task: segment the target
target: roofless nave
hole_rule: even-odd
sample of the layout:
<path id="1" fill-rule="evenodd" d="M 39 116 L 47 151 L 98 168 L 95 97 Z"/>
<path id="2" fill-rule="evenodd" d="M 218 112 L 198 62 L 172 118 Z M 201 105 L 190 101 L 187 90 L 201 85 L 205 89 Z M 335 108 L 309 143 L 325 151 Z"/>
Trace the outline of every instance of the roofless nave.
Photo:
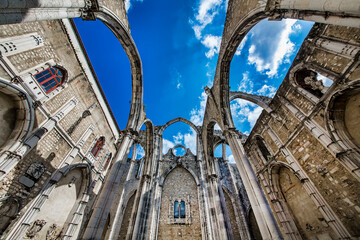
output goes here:
<path id="1" fill-rule="evenodd" d="M 131 35 L 123 1 L 104 0 L 3 1 L 0 12 L 0 107 L 0 185 L 0 228 L 3 239 L 265 239 L 347 239 L 360 237 L 359 196 L 360 137 L 358 129 L 360 124 L 359 96 L 360 72 L 359 60 L 360 40 L 360 2 L 351 0 L 317 1 L 284 0 L 280 1 L 229 0 L 227 14 L 213 87 L 204 89 L 208 96 L 203 125 L 198 127 L 184 118 L 177 118 L 162 126 L 155 125 L 146 117 L 143 102 L 143 82 L 141 58 Z M 285 18 L 301 19 L 316 22 L 300 49 L 276 95 L 269 99 L 229 91 L 229 74 L 232 57 L 247 32 L 261 20 L 267 18 L 275 21 Z M 72 20 L 80 17 L 84 20 L 99 19 L 109 27 L 121 43 L 129 59 L 132 73 L 132 96 L 130 112 L 126 130 L 120 131 L 103 94 Z M 184 156 L 175 156 L 172 149 L 162 155 L 162 132 L 178 120 L 187 124 L 197 133 L 196 153 L 186 149 Z M 235 130 L 230 109 L 230 101 L 236 96 L 253 102 L 265 108 L 248 137 Z M 214 157 L 214 149 L 220 144 L 230 146 L 237 165 L 229 163 L 224 152 L 222 157 Z M 317 78 L 318 73 L 334 81 L 329 88 L 324 87 Z M 136 144 L 141 145 L 145 151 L 144 158 L 136 159 Z M 222 130 L 213 130 L 216 123 Z M 140 130 L 143 124 L 147 130 Z M 132 157 L 128 156 L 132 147 Z"/>

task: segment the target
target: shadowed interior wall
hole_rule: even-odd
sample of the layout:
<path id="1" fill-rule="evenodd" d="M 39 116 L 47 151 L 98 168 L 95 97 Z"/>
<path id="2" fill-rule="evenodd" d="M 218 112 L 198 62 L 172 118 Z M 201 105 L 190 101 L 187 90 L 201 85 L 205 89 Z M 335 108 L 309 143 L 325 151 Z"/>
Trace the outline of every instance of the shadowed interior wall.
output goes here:
<path id="1" fill-rule="evenodd" d="M 360 127 L 360 93 L 358 93 L 348 98 L 347 103 L 345 109 L 344 119 L 345 121 L 345 125 L 348 132 L 357 146 L 360 147 L 360 131 L 358 127 L 359 125 Z"/>
<path id="2" fill-rule="evenodd" d="M 131 215 L 134 203 L 134 198 L 135 200 L 136 191 L 130 198 L 127 203 L 126 208 L 124 214 L 122 223 L 118 240 L 125 240 L 126 238 L 127 231 L 129 226 Z"/>
<path id="3" fill-rule="evenodd" d="M 200 219 L 198 197 L 197 186 L 193 177 L 188 171 L 181 167 L 177 167 L 171 172 L 169 174 L 165 180 L 163 188 L 162 196 L 162 200 L 160 212 L 160 218 L 158 232 L 158 239 L 162 239 L 166 240 L 173 239 L 202 239 L 201 234 L 201 223 Z M 190 200 L 191 216 L 191 224 L 174 224 L 170 223 L 170 214 L 174 214 L 172 209 L 170 209 L 171 199 L 188 199 L 188 196 Z M 187 203 L 186 208 L 189 207 Z M 188 210 L 185 211 L 188 213 Z"/>
<path id="4" fill-rule="evenodd" d="M 16 121 L 17 115 L 17 110 L 16 101 L 10 96 L 6 94 L 0 92 L 0 148 L 6 143 L 14 129 Z"/>
<path id="5" fill-rule="evenodd" d="M 287 168 L 281 168 L 279 171 L 279 180 L 280 184 L 281 192 L 285 200 L 286 201 L 293 216 L 298 229 L 301 235 L 305 239 L 335 239 L 337 238 L 330 227 L 326 222 L 323 216 L 318 209 L 313 201 L 307 193 L 299 179 Z"/>
<path id="6" fill-rule="evenodd" d="M 227 213 L 230 219 L 231 227 L 234 239 L 240 239 L 240 234 L 237 223 L 236 218 L 236 217 L 232 202 L 230 197 L 226 191 L 222 191 L 224 192 L 224 196 L 225 200 Z"/>
<path id="7" fill-rule="evenodd" d="M 252 210 L 252 208 L 249 212 L 249 226 L 252 237 L 256 240 L 262 240 L 261 234 L 255 218 L 255 216 Z"/>

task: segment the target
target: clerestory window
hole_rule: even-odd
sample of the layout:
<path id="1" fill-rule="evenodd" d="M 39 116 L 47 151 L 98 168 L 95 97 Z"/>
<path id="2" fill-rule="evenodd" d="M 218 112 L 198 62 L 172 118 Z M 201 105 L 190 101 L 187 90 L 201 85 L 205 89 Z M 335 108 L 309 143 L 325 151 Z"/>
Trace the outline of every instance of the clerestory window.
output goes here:
<path id="1" fill-rule="evenodd" d="M 64 75 L 63 71 L 56 67 L 50 67 L 34 75 L 34 77 L 39 84 L 43 89 L 45 93 L 49 93 L 55 89 L 63 83 L 64 79 Z"/>

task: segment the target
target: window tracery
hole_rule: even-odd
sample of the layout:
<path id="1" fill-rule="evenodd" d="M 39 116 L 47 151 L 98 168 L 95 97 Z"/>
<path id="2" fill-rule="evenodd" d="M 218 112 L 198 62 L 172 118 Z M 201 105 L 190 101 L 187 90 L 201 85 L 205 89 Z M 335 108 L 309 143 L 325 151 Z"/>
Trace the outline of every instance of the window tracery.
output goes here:
<path id="1" fill-rule="evenodd" d="M 52 66 L 34 75 L 34 77 L 39 85 L 40 85 L 47 95 L 49 93 L 62 84 L 64 80 L 64 73 L 58 67 L 54 67 Z"/>
<path id="2" fill-rule="evenodd" d="M 91 154 L 95 157 L 97 157 L 100 151 L 103 147 L 105 142 L 105 138 L 104 137 L 100 137 L 97 141 L 93 147 L 91 151 Z"/>

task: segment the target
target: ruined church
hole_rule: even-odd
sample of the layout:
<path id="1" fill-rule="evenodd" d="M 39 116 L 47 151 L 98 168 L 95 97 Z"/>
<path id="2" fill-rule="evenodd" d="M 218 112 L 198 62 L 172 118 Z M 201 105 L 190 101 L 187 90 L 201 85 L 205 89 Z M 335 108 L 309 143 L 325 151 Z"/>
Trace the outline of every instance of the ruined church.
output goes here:
<path id="1" fill-rule="evenodd" d="M 161 126 L 147 118 L 143 102 L 143 80 L 141 56 L 132 37 L 123 0 L 1 0 L 0 5 L 0 239 L 14 240 L 25 239 L 115 239 L 164 239 L 241 240 L 252 239 L 360 239 L 360 0 L 229 0 L 213 86 L 204 88 L 208 97 L 202 126 L 197 126 L 180 116 Z M 288 18 L 311 21 L 315 23 L 305 39 L 273 99 L 229 90 L 230 64 L 238 46 L 251 28 L 264 19 L 275 21 Z M 100 20 L 113 32 L 127 54 L 131 67 L 132 100 L 126 129 L 120 130 L 96 76 L 72 18 L 81 18 L 85 21 Z M 163 154 L 163 131 L 177 121 L 187 124 L 196 132 L 196 152 L 180 145 L 173 148 L 182 148 L 186 152 L 181 156 L 174 154 L 174 149 Z M 230 110 L 230 102 L 235 99 L 245 99 L 264 109 L 250 133 L 246 135 L 236 130 Z M 319 73 L 333 81 L 332 85 L 326 88 L 318 78 Z M 226 156 L 226 145 L 230 146 L 236 162 L 231 164 Z M 223 157 L 214 157 L 214 149 L 220 145 L 224 148 Z M 145 150 L 145 155 L 137 160 L 136 153 L 138 144 Z M 217 123 L 221 130 L 213 129 Z"/>

